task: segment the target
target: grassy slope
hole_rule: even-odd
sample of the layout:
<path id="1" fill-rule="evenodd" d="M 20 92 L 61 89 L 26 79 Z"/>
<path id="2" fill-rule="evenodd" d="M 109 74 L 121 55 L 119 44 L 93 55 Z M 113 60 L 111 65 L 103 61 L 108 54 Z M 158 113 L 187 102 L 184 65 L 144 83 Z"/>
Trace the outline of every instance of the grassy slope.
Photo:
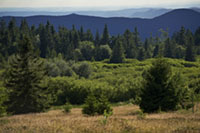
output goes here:
<path id="1" fill-rule="evenodd" d="M 163 113 L 153 114 L 149 114 L 142 118 L 139 114 L 139 107 L 132 105 L 126 105 L 114 107 L 114 113 L 111 117 L 110 116 L 105 124 L 103 116 L 95 116 L 91 117 L 85 116 L 81 113 L 81 108 L 73 108 L 71 113 L 67 114 L 62 111 L 64 110 L 53 110 L 45 113 L 18 115 L 8 117 L 0 118 L 0 132 L 5 133 L 5 132 L 14 133 L 23 132 L 27 133 L 38 132 L 56 132 L 77 133 L 81 132 L 86 133 L 106 133 L 110 132 L 117 133 L 122 132 L 120 133 L 145 132 L 178 132 L 200 132 L 200 112 L 196 112 L 195 114 L 192 114 L 191 111 L 183 111 Z"/>

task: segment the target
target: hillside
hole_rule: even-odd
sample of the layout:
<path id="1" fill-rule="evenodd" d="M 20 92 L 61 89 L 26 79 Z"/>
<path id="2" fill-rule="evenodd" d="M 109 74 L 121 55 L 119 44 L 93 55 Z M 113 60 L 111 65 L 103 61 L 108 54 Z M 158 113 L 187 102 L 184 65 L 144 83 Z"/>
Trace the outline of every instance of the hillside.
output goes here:
<path id="1" fill-rule="evenodd" d="M 45 24 L 48 20 L 58 29 L 59 26 L 66 26 L 67 28 L 71 28 L 73 24 L 79 29 L 81 25 L 82 26 L 86 29 L 91 29 L 92 33 L 95 34 L 98 29 L 101 33 L 105 23 L 106 25 L 107 23 L 109 30 L 110 34 L 113 35 L 121 34 L 127 29 L 133 30 L 135 26 L 136 27 L 137 27 L 140 34 L 142 38 L 143 39 L 147 37 L 151 34 L 156 35 L 157 34 L 159 29 L 168 29 L 170 35 L 175 32 L 179 30 L 181 26 L 184 26 L 187 30 L 187 28 L 194 32 L 195 29 L 200 26 L 200 13 L 197 12 L 193 10 L 187 9 L 177 9 L 179 10 L 174 10 L 158 17 L 151 19 L 129 18 L 119 17 L 105 18 L 101 17 L 85 16 L 74 14 L 63 16 L 41 16 L 19 17 L 15 17 L 16 21 L 19 26 L 21 20 L 24 19 L 28 20 L 29 25 L 33 25 L 33 24 L 37 26 L 41 23 Z M 6 22 L 10 22 L 8 21 L 13 17 L 1 17 L 0 19 L 4 19 Z"/>

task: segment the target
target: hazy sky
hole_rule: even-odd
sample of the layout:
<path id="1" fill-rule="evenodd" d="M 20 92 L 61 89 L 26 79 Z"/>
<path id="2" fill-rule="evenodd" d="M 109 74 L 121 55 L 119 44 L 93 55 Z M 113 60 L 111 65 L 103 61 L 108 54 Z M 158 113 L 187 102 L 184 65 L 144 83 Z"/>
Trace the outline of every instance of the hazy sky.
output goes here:
<path id="1" fill-rule="evenodd" d="M 118 7 L 130 7 L 134 8 L 141 7 L 169 7 L 173 8 L 182 7 L 187 7 L 198 6 L 198 8 L 200 4 L 200 0 L 0 0 L 0 7 L 44 7 L 67 7 L 78 8 L 76 7 L 84 8 L 91 7 L 89 8 L 102 7 L 106 8 L 111 7 L 111 8 Z"/>

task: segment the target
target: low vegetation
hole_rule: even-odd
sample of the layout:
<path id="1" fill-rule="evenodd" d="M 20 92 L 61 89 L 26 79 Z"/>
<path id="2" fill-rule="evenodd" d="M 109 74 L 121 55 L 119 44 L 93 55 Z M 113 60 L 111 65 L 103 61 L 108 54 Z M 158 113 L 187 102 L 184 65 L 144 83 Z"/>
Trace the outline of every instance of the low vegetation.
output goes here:
<path id="1" fill-rule="evenodd" d="M 126 105 L 113 107 L 113 115 L 109 116 L 105 122 L 105 116 L 101 116 L 97 115 L 88 117 L 82 114 L 81 108 L 73 108 L 70 113 L 66 113 L 61 110 L 51 110 L 47 112 L 43 113 L 34 114 L 18 115 L 7 117 L 0 118 L 0 132 L 4 133 L 5 132 L 13 133 L 20 132 L 28 133 L 31 132 L 61 132 L 74 133 L 78 132 L 85 133 L 107 133 L 111 132 L 120 133 L 132 133 L 134 132 L 139 133 L 143 132 L 156 133 L 154 132 L 166 133 L 173 132 L 178 133 L 189 132 L 196 133 L 200 132 L 200 114 L 199 109 L 194 115 L 191 111 L 181 110 L 174 112 L 170 112 L 164 113 L 164 112 L 149 114 L 142 114 L 138 106 L 130 104 L 131 105 Z"/>

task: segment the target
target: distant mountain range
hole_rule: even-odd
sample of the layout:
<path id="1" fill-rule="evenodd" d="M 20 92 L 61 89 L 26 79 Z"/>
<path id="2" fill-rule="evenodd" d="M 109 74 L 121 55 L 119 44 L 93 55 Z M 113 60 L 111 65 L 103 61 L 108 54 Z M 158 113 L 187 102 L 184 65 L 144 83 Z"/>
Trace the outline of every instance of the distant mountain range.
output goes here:
<path id="1" fill-rule="evenodd" d="M 168 30 L 171 36 L 173 32 L 180 30 L 181 26 L 185 26 L 184 27 L 189 29 L 194 32 L 200 25 L 200 13 L 191 9 L 176 9 L 178 10 L 173 10 L 157 17 L 150 19 L 135 18 L 117 17 L 106 18 L 102 17 L 86 16 L 81 15 L 73 14 L 62 16 L 39 16 L 19 17 L 15 17 L 17 24 L 19 25 L 22 19 L 26 19 L 28 21 L 29 25 L 33 25 L 33 24 L 37 26 L 41 23 L 46 24 L 47 20 L 48 20 L 54 25 L 57 30 L 59 26 L 66 26 L 67 28 L 71 28 L 73 24 L 75 25 L 78 30 L 82 25 L 86 31 L 86 29 L 91 29 L 92 33 L 95 34 L 97 29 L 101 34 L 105 24 L 109 25 L 108 26 L 109 32 L 112 35 L 123 34 L 126 29 L 131 29 L 129 30 L 133 31 L 134 27 L 137 27 L 141 37 L 143 39 L 150 36 L 151 32 L 154 37 L 158 32 L 158 30 L 162 28 L 164 30 L 168 29 Z M 12 17 L 0 17 L 0 19 L 4 19 L 8 23 Z"/>
<path id="2" fill-rule="evenodd" d="M 107 11 L 89 10 L 81 11 L 74 11 L 67 8 L 63 8 L 59 9 L 55 8 L 43 9 L 31 9 L 33 8 L 28 9 L 24 8 L 20 9 L 16 8 L 2 9 L 0 7 L 0 17 L 5 16 L 24 16 L 22 17 L 29 16 L 44 15 L 57 16 L 74 14 L 90 16 L 105 17 L 120 17 L 139 18 L 153 18 L 164 14 L 173 10 L 174 9 L 158 8 L 136 8 L 119 10 Z M 188 8 L 199 12 L 200 12 L 200 8 L 192 7 L 194 8 Z"/>

